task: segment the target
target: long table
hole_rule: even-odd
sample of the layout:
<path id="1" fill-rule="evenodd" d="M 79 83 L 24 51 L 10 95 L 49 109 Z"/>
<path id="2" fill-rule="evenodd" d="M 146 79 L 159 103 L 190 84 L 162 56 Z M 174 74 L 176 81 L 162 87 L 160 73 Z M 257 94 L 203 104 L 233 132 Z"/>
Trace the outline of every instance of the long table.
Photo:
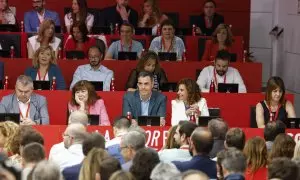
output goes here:
<path id="1" fill-rule="evenodd" d="M 231 127 L 250 127 L 250 107 L 256 105 L 260 101 L 264 99 L 264 94 L 258 93 L 235 94 L 219 93 L 203 93 L 204 98 L 206 98 L 209 108 L 220 108 L 221 113 L 221 117 L 225 119 Z M 64 125 L 67 121 L 67 104 L 71 98 L 71 91 L 35 91 L 39 94 L 44 95 L 47 99 L 48 103 L 48 107 L 51 125 Z M 121 91 L 117 91 L 115 92 L 98 92 L 98 95 L 102 97 L 104 101 L 110 120 L 122 114 L 122 99 L 125 92 Z M 167 110 L 166 117 L 167 125 L 170 125 L 171 113 L 171 100 L 176 99 L 176 93 L 168 92 L 164 93 L 167 97 Z M 0 91 L 0 98 L 12 92 L 11 89 L 7 91 Z M 293 102 L 295 97 L 291 94 L 287 94 L 286 97 L 289 100 Z"/>
<path id="2" fill-rule="evenodd" d="M 203 68 L 208 65 L 213 64 L 210 62 L 199 62 L 193 61 L 191 62 L 161 62 L 161 66 L 165 71 L 170 82 L 176 82 L 183 78 L 197 79 L 196 75 L 196 71 Z M 255 93 L 261 92 L 262 78 L 262 63 L 231 63 L 231 66 L 238 69 L 243 79 L 246 86 L 248 92 Z M 136 67 L 137 61 L 120 61 L 106 60 L 101 63 L 105 66 L 114 71 L 116 89 L 121 91 L 125 90 L 125 85 L 127 81 L 130 71 Z M 32 66 L 32 61 L 28 59 L 0 59 L 0 61 L 4 61 L 4 74 L 8 76 L 10 81 L 10 88 L 13 88 L 17 77 L 25 72 L 25 68 Z M 80 65 L 88 63 L 88 60 L 58 60 L 58 64 L 61 69 L 68 87 L 72 81 L 73 75 L 77 67 Z"/>

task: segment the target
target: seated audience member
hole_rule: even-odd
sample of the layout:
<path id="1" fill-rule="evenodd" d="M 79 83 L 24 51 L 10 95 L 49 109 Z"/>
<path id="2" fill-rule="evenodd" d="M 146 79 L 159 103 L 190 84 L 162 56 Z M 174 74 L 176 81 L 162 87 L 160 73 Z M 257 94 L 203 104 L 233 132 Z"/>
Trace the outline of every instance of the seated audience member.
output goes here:
<path id="1" fill-rule="evenodd" d="M 216 57 L 214 62 L 214 66 L 211 65 L 204 68 L 203 69 L 200 74 L 197 80 L 197 83 L 201 89 L 202 92 L 209 92 L 209 90 L 211 83 L 215 83 L 216 90 L 216 92 L 218 87 L 218 83 L 234 83 L 239 85 L 238 92 L 241 93 L 246 93 L 246 88 L 242 78 L 238 70 L 232 67 L 228 67 L 229 65 L 230 59 L 231 57 L 229 52 L 225 50 L 221 50 L 217 52 Z"/>
<path id="2" fill-rule="evenodd" d="M 121 139 L 120 147 L 121 153 L 123 157 L 125 162 L 122 166 L 122 169 L 125 171 L 130 171 L 128 170 L 132 167 L 133 161 L 133 160 L 138 150 L 145 148 L 146 140 L 144 135 L 143 134 L 136 131 L 131 131 L 126 134 L 122 136 L 122 141 Z"/>
<path id="3" fill-rule="evenodd" d="M 256 105 L 256 120 L 258 128 L 264 128 L 266 124 L 270 121 L 283 120 L 287 118 L 292 118 L 296 117 L 295 110 L 293 104 L 289 101 L 285 99 L 285 86 L 283 80 L 279 77 L 276 76 L 272 77 L 268 80 L 267 85 L 265 96 L 265 100 L 260 102 Z"/>
<path id="4" fill-rule="evenodd" d="M 25 75 L 30 76 L 33 80 L 40 81 L 50 81 L 50 85 L 51 83 L 52 85 L 53 77 L 55 77 L 56 85 L 56 89 L 59 90 L 65 90 L 66 86 L 64 78 L 60 69 L 57 65 L 55 54 L 51 46 L 42 46 L 35 52 L 33 57 L 32 62 L 33 67 L 27 68 L 25 71 Z"/>
<path id="5" fill-rule="evenodd" d="M 224 158 L 222 162 L 222 167 L 224 176 L 224 180 L 243 180 L 245 179 L 244 174 L 245 171 L 247 166 L 246 158 L 244 154 L 240 151 L 234 148 L 227 150 L 224 154 Z"/>
<path id="6" fill-rule="evenodd" d="M 293 158 L 293 160 L 297 160 L 296 159 L 300 160 L 300 141 L 297 141 L 296 145 L 295 146 Z"/>
<path id="7" fill-rule="evenodd" d="M 131 124 L 131 123 L 126 117 L 120 116 L 122 117 L 117 117 L 114 121 L 113 126 L 113 130 L 114 138 L 109 141 L 105 144 L 106 148 L 106 149 L 111 156 L 119 160 L 121 164 L 124 164 L 124 160 L 121 154 L 121 152 L 120 145 L 122 136 L 123 136 L 128 133 L 128 130 Z"/>
<path id="8" fill-rule="evenodd" d="M 40 23 L 40 27 L 38 31 L 38 35 L 30 36 L 32 37 L 28 38 L 27 46 L 28 54 L 28 58 L 33 58 L 34 54 L 40 47 L 44 47 L 51 46 L 52 48 L 55 52 L 55 56 L 56 58 L 58 54 L 58 50 L 61 43 L 61 40 L 55 36 L 55 25 L 53 20 L 47 19 L 46 20 L 45 19 L 41 25 Z"/>
<path id="9" fill-rule="evenodd" d="M 40 24 L 42 24 L 46 19 L 50 19 L 53 21 L 55 26 L 60 26 L 60 19 L 58 13 L 53 11 L 47 10 L 45 8 L 46 0 L 32 0 L 32 5 L 34 9 L 25 13 L 24 18 L 24 22 L 25 32 L 38 32 L 39 30 Z"/>
<path id="10" fill-rule="evenodd" d="M 194 179 L 201 180 L 209 180 L 209 177 L 204 173 L 200 171 L 196 170 L 189 170 L 183 173 L 182 174 L 182 180 L 196 180 Z"/>
<path id="11" fill-rule="evenodd" d="M 69 37 L 66 41 L 64 48 L 65 51 L 83 51 L 87 57 L 88 54 L 88 50 L 91 46 L 95 46 L 96 45 L 96 41 L 95 38 L 86 36 L 88 35 L 88 30 L 85 24 L 82 24 L 76 23 L 72 25 L 71 30 L 71 38 Z"/>
<path id="12" fill-rule="evenodd" d="M 103 18 L 102 22 L 103 26 L 108 26 L 117 24 L 120 25 L 124 23 L 129 23 L 136 27 L 138 22 L 138 13 L 133 9 L 129 6 L 129 0 L 116 0 L 116 5 L 103 9 L 102 14 L 101 14 Z"/>
<path id="13" fill-rule="evenodd" d="M 85 24 L 89 32 L 90 32 L 92 27 L 94 23 L 94 15 L 88 13 L 88 9 L 87 2 L 86 0 L 72 0 L 72 5 L 71 12 L 67 13 L 64 17 L 65 25 L 68 33 L 70 33 L 71 29 L 71 26 L 76 23 L 78 23 Z"/>
<path id="14" fill-rule="evenodd" d="M 13 141 L 14 136 L 15 136 L 19 129 L 19 125 L 11 121 L 3 121 L 5 122 L 0 122 L 0 145 L 1 153 L 8 154 L 16 154 L 14 153 L 13 152 L 13 147 L 15 143 Z"/>
<path id="15" fill-rule="evenodd" d="M 188 161 L 192 159 L 192 157 L 189 150 L 190 140 L 191 135 L 193 132 L 197 127 L 197 125 L 191 122 L 187 122 L 187 121 L 178 126 L 174 135 L 174 139 L 176 143 L 180 146 L 179 149 L 175 148 L 171 149 L 167 149 L 163 150 L 160 152 L 159 153 L 160 160 L 164 162 L 181 161 Z"/>
<path id="16" fill-rule="evenodd" d="M 267 177 L 267 150 L 265 142 L 263 138 L 257 136 L 252 138 L 247 141 L 243 151 L 246 158 L 247 164 L 247 168 L 245 174 L 245 179 L 248 180 L 253 180 L 258 179 L 262 177 Z"/>
<path id="17" fill-rule="evenodd" d="M 212 35 L 212 40 L 206 40 L 205 50 L 203 56 L 202 55 L 202 60 L 212 61 L 214 60 L 216 55 L 219 50 L 227 50 L 228 52 L 232 52 L 231 47 L 233 43 L 233 36 L 230 27 L 226 24 L 220 24 Z M 237 60 L 241 60 L 243 58 L 238 56 L 237 55 Z M 239 55 L 241 54 L 236 54 Z"/>
<path id="18" fill-rule="evenodd" d="M 141 57 L 142 49 L 143 51 L 143 46 L 139 41 L 133 40 L 134 31 L 134 27 L 130 24 L 126 23 L 123 23 L 120 28 L 120 40 L 114 41 L 109 47 L 107 52 L 105 56 L 105 59 L 108 60 L 114 59 L 114 60 L 118 59 L 118 53 L 121 52 L 136 52 L 139 59 Z"/>
<path id="19" fill-rule="evenodd" d="M 165 144 L 162 148 L 160 152 L 166 149 L 180 148 L 179 147 L 179 143 L 178 145 L 174 138 L 174 136 L 176 132 L 177 128 L 180 125 L 176 125 L 171 127 L 170 127 L 167 134 L 167 139 L 165 140 Z"/>
<path id="20" fill-rule="evenodd" d="M 160 27 L 161 29 L 161 36 L 155 37 L 151 42 L 149 50 L 151 50 L 157 53 L 161 52 L 176 53 L 177 55 L 177 60 L 181 61 L 182 60 L 182 56 L 185 49 L 185 46 L 183 40 L 175 35 L 175 27 L 172 21 L 171 21 L 167 19 L 162 22 Z"/>
<path id="21" fill-rule="evenodd" d="M 201 92 L 198 85 L 195 80 L 189 79 L 181 79 L 177 84 L 177 88 L 178 90 L 176 99 L 171 101 L 172 109 L 172 113 L 171 124 L 173 125 L 177 125 L 180 120 L 183 120 L 190 121 L 191 116 L 193 116 L 197 119 L 200 116 L 209 116 L 208 108 L 207 106 L 206 99 L 202 97 Z"/>
<path id="22" fill-rule="evenodd" d="M 104 103 L 103 99 L 99 96 L 95 90 L 94 86 L 89 82 L 85 80 L 81 80 L 83 81 L 79 81 L 73 86 L 72 91 L 72 96 L 71 100 L 68 104 L 69 113 L 70 112 L 77 110 L 79 110 L 84 112 L 87 114 L 95 115 L 99 115 L 99 125 L 110 125 L 110 123 Z"/>
<path id="23" fill-rule="evenodd" d="M 189 150 L 192 152 L 193 158 L 189 161 L 182 162 L 176 161 L 173 162 L 176 166 L 181 172 L 184 172 L 188 170 L 198 170 L 203 172 L 208 175 L 208 177 L 212 179 L 216 179 L 217 178 L 217 174 L 216 165 L 215 161 L 211 160 L 208 155 L 211 150 L 213 146 L 213 138 L 211 133 L 209 130 L 199 127 L 194 130 L 194 131 L 191 136 L 190 141 L 190 145 Z"/>
<path id="24" fill-rule="evenodd" d="M 108 91 L 110 90 L 110 86 L 111 80 L 113 77 L 113 71 L 112 71 L 103 65 L 101 63 L 103 59 L 101 58 L 103 57 L 105 52 L 104 53 L 103 49 L 99 48 L 96 46 L 91 46 L 88 51 L 88 54 L 89 64 L 81 65 L 77 68 L 73 76 L 73 79 L 69 89 L 72 89 L 75 84 L 79 81 L 81 80 L 96 81 L 103 81 L 103 89 L 104 91 Z"/>
<path id="25" fill-rule="evenodd" d="M 16 24 L 16 18 L 14 14 L 10 8 L 9 8 L 8 4 L 8 0 L 1 0 L 0 3 L 0 24 Z"/>
<path id="26" fill-rule="evenodd" d="M 230 128 L 227 132 L 225 138 L 225 145 L 224 143 L 225 149 L 234 148 L 235 148 L 241 151 L 244 149 L 245 141 L 246 141 L 245 136 L 245 134 L 243 130 L 239 128 Z"/>
<path id="27" fill-rule="evenodd" d="M 217 155 L 217 153 L 224 149 L 225 149 L 224 144 L 226 134 L 228 130 L 228 126 L 226 122 L 222 119 L 220 118 L 216 118 L 218 119 L 213 119 L 209 121 L 208 126 L 209 131 L 211 132 L 214 140 L 213 147 L 209 154 L 210 158 L 215 158 Z"/>
<path id="28" fill-rule="evenodd" d="M 158 26 L 165 20 L 169 18 L 164 14 L 162 13 L 161 12 L 158 5 L 157 0 L 144 0 L 143 6 L 142 8 L 142 12 L 138 25 L 138 27 L 147 28 L 152 28 L 152 35 L 157 35 Z"/>
<path id="29" fill-rule="evenodd" d="M 296 180 L 300 177 L 297 177 L 297 174 L 299 174 L 299 168 L 296 163 L 292 161 L 288 158 L 283 157 L 281 158 L 276 158 L 273 160 L 272 160 L 268 166 L 268 179 L 272 179 L 288 180 Z"/>
<path id="30" fill-rule="evenodd" d="M 151 51 L 148 51 L 148 52 L 144 54 L 138 62 L 137 67 L 131 71 L 127 81 L 126 86 L 127 91 L 136 91 L 137 89 L 137 84 L 138 80 L 137 77 L 140 72 L 145 71 L 153 74 L 154 80 L 154 85 L 153 89 L 155 90 L 159 90 L 163 83 L 167 83 L 168 82 L 167 77 L 165 72 L 162 67 L 161 69 L 159 62 L 159 58 L 158 56 L 155 52 Z"/>
<path id="31" fill-rule="evenodd" d="M 296 144 L 292 137 L 286 134 L 278 134 L 275 139 L 271 150 L 269 154 L 269 161 L 271 162 L 274 158 L 281 157 L 286 157 L 290 159 L 293 158 L 295 146 Z"/>
<path id="32" fill-rule="evenodd" d="M 99 172 L 99 173 L 96 173 L 96 177 L 99 174 L 100 177 L 101 175 L 101 180 L 109 180 L 109 179 L 114 172 L 121 170 L 121 166 L 118 160 L 112 157 L 110 157 L 103 159 L 104 160 L 100 163 Z"/>
<path id="33" fill-rule="evenodd" d="M 166 114 L 166 96 L 159 92 L 153 90 L 154 84 L 153 76 L 152 73 L 145 72 L 141 72 L 138 76 L 138 80 L 137 87 L 138 85 L 138 90 L 134 92 L 128 92 L 124 95 L 123 100 L 123 114 L 125 117 L 129 111 L 134 119 L 137 120 L 138 116 L 159 116 L 164 118 Z M 161 124 L 165 125 L 162 119 Z"/>
<path id="34" fill-rule="evenodd" d="M 134 176 L 129 172 L 128 172 L 121 170 L 117 170 L 119 171 L 114 172 L 109 179 L 110 180 L 135 180 Z"/>
<path id="35" fill-rule="evenodd" d="M 176 167 L 174 164 L 170 163 L 161 162 L 157 164 L 152 171 L 150 177 L 151 180 L 160 180 L 175 179 L 179 177 L 180 176 L 180 172 Z"/>
<path id="36" fill-rule="evenodd" d="M 197 28 L 196 27 L 196 32 L 199 34 L 207 36 L 211 36 L 219 24 L 225 23 L 224 22 L 224 17 L 221 15 L 215 12 L 216 6 L 216 2 L 213 0 L 206 0 L 203 4 L 203 12 L 200 16 L 200 17 L 199 21 L 195 24 Z"/>
<path id="37" fill-rule="evenodd" d="M 34 143 L 27 144 L 23 149 L 21 154 L 22 156 L 22 164 L 23 168 L 22 173 L 22 179 L 25 180 L 26 180 L 28 175 L 31 171 L 36 165 L 36 164 L 45 159 L 45 151 L 43 145 L 40 144 L 40 143 L 32 142 Z"/>
<path id="38" fill-rule="evenodd" d="M 150 176 L 152 171 L 156 165 L 160 162 L 158 154 L 156 151 L 150 148 L 143 148 L 139 150 L 138 150 L 132 161 L 132 165 L 130 169 L 130 171 L 134 176 L 136 179 L 137 180 L 143 180 L 150 179 Z"/>
<path id="39" fill-rule="evenodd" d="M 96 132 L 89 134 L 85 140 L 83 141 L 82 148 L 84 156 L 86 157 L 90 151 L 94 148 L 99 148 L 104 149 L 105 147 L 105 141 L 104 137 L 100 134 Z M 65 168 L 62 173 L 64 177 L 65 180 L 78 180 L 79 176 L 80 168 L 81 170 L 82 163 L 79 164 Z"/>
<path id="40" fill-rule="evenodd" d="M 86 131 L 85 127 L 81 124 L 76 123 L 78 124 L 72 124 L 68 126 L 63 134 L 63 139 L 66 150 L 61 150 L 61 151 L 54 154 L 50 160 L 54 162 L 59 165 L 61 171 L 68 167 L 81 163 L 84 157 L 83 151 L 82 148 L 82 144 L 84 140 L 86 137 Z"/>
<path id="41" fill-rule="evenodd" d="M 39 179 L 40 180 L 63 180 L 63 177 L 58 166 L 58 165 L 53 162 L 45 160 L 39 162 L 33 170 L 32 173 L 32 179 L 35 180 Z"/>
<path id="42" fill-rule="evenodd" d="M 3 96 L 0 105 L 0 113 L 20 113 L 20 125 L 38 125 L 42 124 L 45 125 L 49 124 L 49 118 L 46 98 L 33 92 L 33 81 L 29 76 L 21 75 L 17 78 L 15 88 L 15 92 L 6 96 Z"/>
<path id="43" fill-rule="evenodd" d="M 223 168 L 222 167 L 222 162 L 224 159 L 226 150 L 224 149 L 222 150 L 221 151 L 217 153 L 216 161 L 217 173 L 217 179 L 220 180 L 224 180 Z"/>
<path id="44" fill-rule="evenodd" d="M 277 135 L 286 132 L 286 126 L 283 122 L 278 120 L 279 121 L 275 121 L 269 122 L 267 123 L 264 129 L 264 137 L 268 153 L 271 149 L 274 141 Z"/>

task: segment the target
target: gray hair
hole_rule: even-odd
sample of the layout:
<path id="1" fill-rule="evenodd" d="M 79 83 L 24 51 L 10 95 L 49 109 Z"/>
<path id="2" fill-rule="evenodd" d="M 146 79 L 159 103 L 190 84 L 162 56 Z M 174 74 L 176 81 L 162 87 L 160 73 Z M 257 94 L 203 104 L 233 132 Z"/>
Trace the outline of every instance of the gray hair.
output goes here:
<path id="1" fill-rule="evenodd" d="M 36 165 L 36 166 L 33 171 L 32 178 L 34 180 L 63 180 L 63 177 L 61 173 L 58 165 L 57 165 L 53 162 L 45 160 L 44 160 L 40 162 Z"/>
<path id="2" fill-rule="evenodd" d="M 192 175 L 196 175 L 200 176 L 201 180 L 205 180 L 203 179 L 209 180 L 209 178 L 204 172 L 197 170 L 187 170 L 189 171 L 184 171 L 186 172 L 182 173 L 182 180 L 183 180 L 189 176 Z"/>
<path id="3" fill-rule="evenodd" d="M 150 177 L 151 180 L 172 180 L 176 177 L 180 176 L 180 172 L 176 167 L 174 164 L 170 163 L 160 162 L 160 163 L 156 165 L 154 169 L 152 171 Z"/>
<path id="4" fill-rule="evenodd" d="M 74 138 L 74 144 L 82 144 L 83 142 L 86 138 L 88 134 L 87 133 L 85 128 L 82 124 L 76 123 L 77 124 L 72 124 L 67 127 L 68 134 L 72 137 Z"/>
<path id="5" fill-rule="evenodd" d="M 71 112 L 71 114 L 70 114 L 68 119 L 68 123 L 71 124 L 79 123 L 85 126 L 89 125 L 88 124 L 88 118 L 87 114 L 82 111 L 79 110 Z"/>
<path id="6" fill-rule="evenodd" d="M 132 148 L 136 151 L 145 147 L 146 140 L 144 135 L 139 132 L 135 131 L 130 131 L 132 132 L 129 132 L 122 137 L 122 143 L 124 146 L 128 146 Z"/>
<path id="7" fill-rule="evenodd" d="M 16 81 L 16 83 L 19 83 L 23 85 L 24 86 L 31 86 L 33 89 L 33 81 L 31 77 L 29 76 L 24 75 L 20 75 L 20 77 L 19 75 Z"/>
<path id="8" fill-rule="evenodd" d="M 244 172 L 247 166 L 246 159 L 245 155 L 240 151 L 235 148 L 231 148 L 224 152 L 224 158 L 222 162 L 221 163 L 223 167 L 223 168 L 227 170 L 229 174 L 233 173 L 237 173 L 244 174 Z"/>
<path id="9" fill-rule="evenodd" d="M 226 122 L 222 119 L 220 118 L 216 118 L 211 120 L 210 120 L 208 124 L 208 128 L 211 132 L 214 139 L 225 140 L 225 137 L 228 130 L 228 126 Z"/>
<path id="10" fill-rule="evenodd" d="M 145 130 L 139 126 L 133 125 L 129 127 L 131 128 L 128 129 L 129 132 L 135 131 L 141 133 L 143 136 L 144 134 L 145 140 L 147 137 L 147 135 Z"/>

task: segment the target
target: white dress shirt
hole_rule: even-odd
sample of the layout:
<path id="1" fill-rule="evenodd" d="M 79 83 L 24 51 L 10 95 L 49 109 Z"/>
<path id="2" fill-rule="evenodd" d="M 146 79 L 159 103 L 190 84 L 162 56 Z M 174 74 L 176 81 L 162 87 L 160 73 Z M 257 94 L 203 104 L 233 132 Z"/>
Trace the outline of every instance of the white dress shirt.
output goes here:
<path id="1" fill-rule="evenodd" d="M 190 118 L 186 115 L 186 111 L 184 102 L 181 100 L 176 99 L 171 101 L 172 107 L 172 113 L 171 122 L 172 126 L 177 125 L 181 120 L 185 120 L 189 121 Z M 209 113 L 207 105 L 206 100 L 205 98 L 201 98 L 200 101 L 197 102 L 198 108 L 199 106 L 200 116 L 209 116 Z"/>
<path id="2" fill-rule="evenodd" d="M 25 103 L 24 103 L 17 99 L 19 106 L 20 112 L 20 116 L 22 119 L 21 113 L 23 116 L 23 118 L 30 118 L 30 109 L 29 105 L 30 103 L 30 99 Z M 26 116 L 26 114 L 28 111 L 28 116 Z"/>
<path id="3" fill-rule="evenodd" d="M 216 78 L 218 83 L 224 83 L 224 80 L 226 74 L 226 82 L 225 83 L 231 83 L 238 84 L 239 86 L 238 92 L 241 93 L 247 93 L 246 88 L 242 78 L 239 73 L 238 70 L 232 67 L 228 67 L 228 69 L 226 73 L 225 75 L 222 76 L 219 76 L 216 72 Z M 201 89 L 202 92 L 209 92 L 211 81 L 214 77 L 214 66 L 206 66 L 201 72 L 197 80 L 197 83 Z"/>
<path id="4" fill-rule="evenodd" d="M 171 149 L 165 149 L 159 152 L 158 153 L 160 160 L 161 161 L 167 163 L 174 161 L 179 161 L 183 162 L 184 161 L 188 161 L 192 159 L 192 157 L 188 149 L 180 149 L 175 148 Z"/>

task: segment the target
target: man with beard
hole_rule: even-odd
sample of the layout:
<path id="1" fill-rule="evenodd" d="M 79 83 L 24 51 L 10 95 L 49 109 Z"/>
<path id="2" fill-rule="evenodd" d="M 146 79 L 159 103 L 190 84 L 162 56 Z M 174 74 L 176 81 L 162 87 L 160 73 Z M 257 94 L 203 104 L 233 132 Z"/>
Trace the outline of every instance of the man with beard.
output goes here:
<path id="1" fill-rule="evenodd" d="M 228 67 L 229 65 L 230 60 L 231 56 L 229 52 L 225 50 L 221 50 L 217 52 L 216 58 L 214 64 L 214 66 L 208 66 L 204 68 L 203 69 L 200 74 L 197 80 L 197 83 L 201 89 L 202 92 L 209 92 L 210 85 L 212 81 L 212 79 L 215 84 L 216 90 L 218 86 L 218 83 L 231 83 L 238 84 L 239 87 L 238 92 L 241 93 L 246 93 L 246 88 L 242 78 L 238 70 L 232 67 Z"/>
<path id="2" fill-rule="evenodd" d="M 110 86 L 111 80 L 113 77 L 113 71 L 110 70 L 106 67 L 100 64 L 103 59 L 104 53 L 103 49 L 99 48 L 96 46 L 91 46 L 88 51 L 88 57 L 90 64 L 82 65 L 78 67 L 73 76 L 73 78 L 72 82 L 70 86 L 70 90 L 78 81 L 82 80 L 93 81 L 102 81 L 103 83 L 103 91 L 110 91 Z"/>
<path id="3" fill-rule="evenodd" d="M 32 0 L 32 5 L 34 10 L 32 10 L 28 12 L 25 13 L 24 18 L 24 22 L 25 32 L 38 32 L 38 28 L 41 23 L 42 23 L 44 19 L 51 19 L 55 22 L 55 26 L 60 26 L 60 21 L 59 16 L 57 12 L 51 11 L 45 9 L 45 4 L 46 4 L 45 0 Z"/>

